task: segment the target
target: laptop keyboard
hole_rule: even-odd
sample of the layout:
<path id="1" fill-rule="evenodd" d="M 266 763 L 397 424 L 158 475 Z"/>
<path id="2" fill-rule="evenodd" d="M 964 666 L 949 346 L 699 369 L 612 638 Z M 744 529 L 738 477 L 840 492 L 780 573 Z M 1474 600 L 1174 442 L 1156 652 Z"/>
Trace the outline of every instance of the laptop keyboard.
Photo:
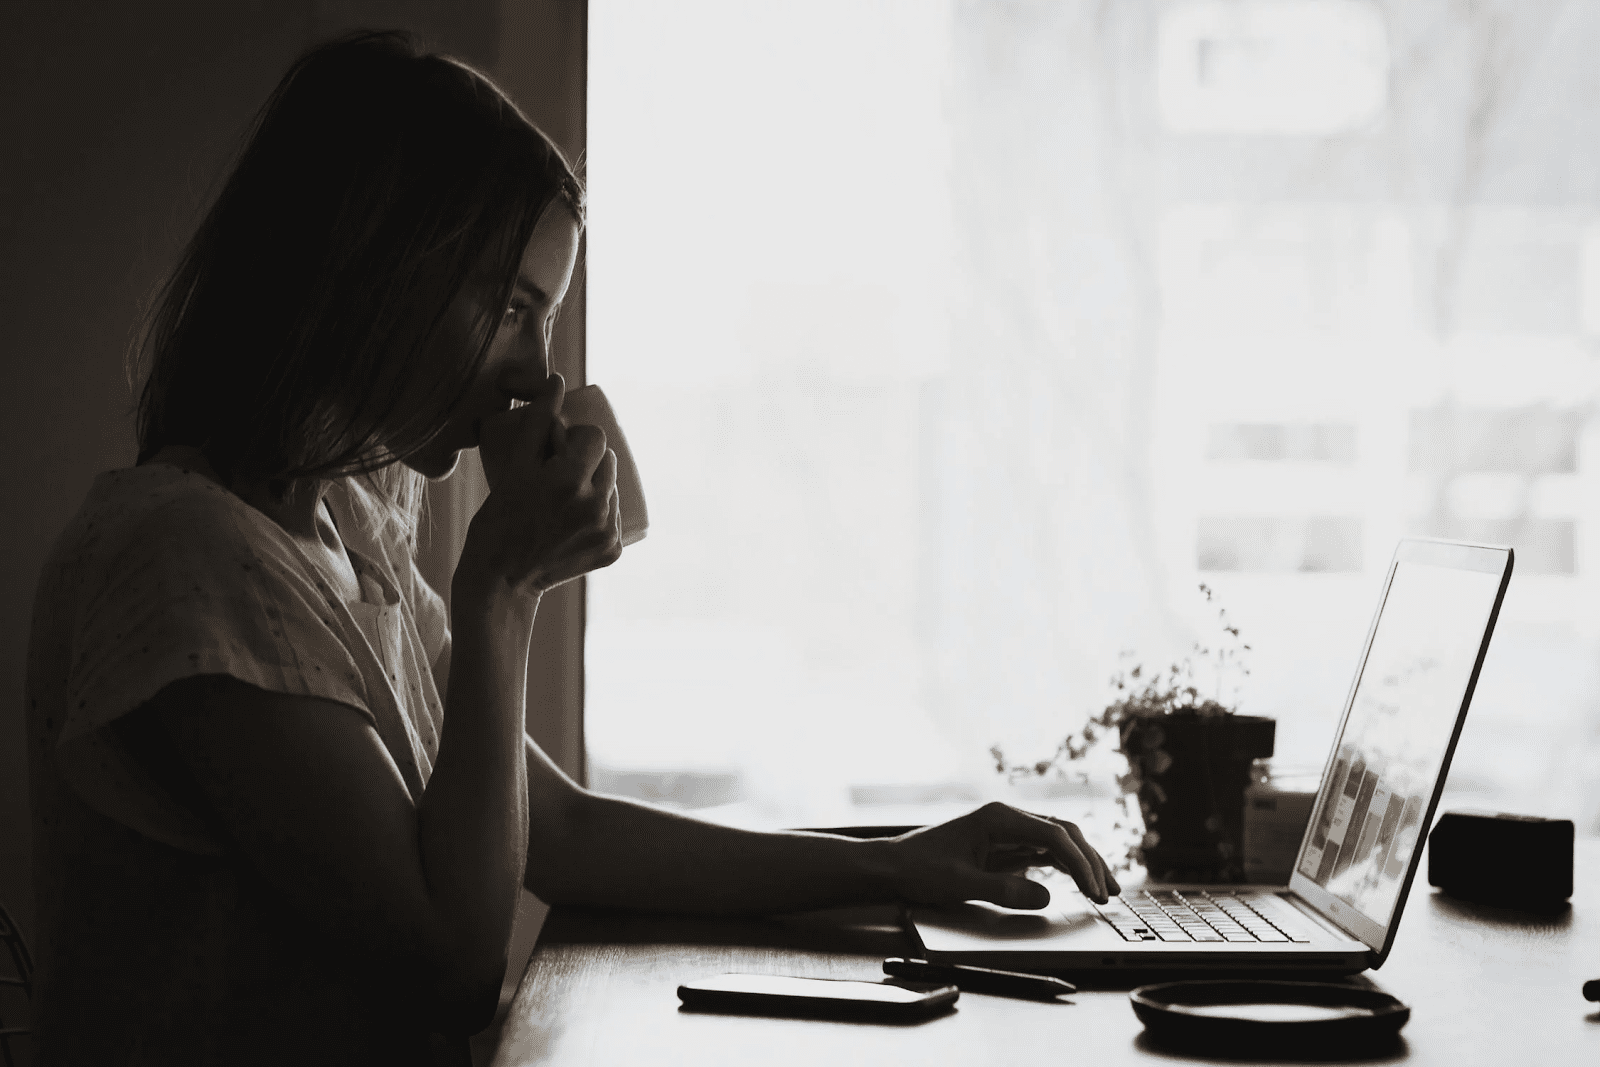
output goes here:
<path id="1" fill-rule="evenodd" d="M 1149 891 L 1135 890 L 1111 900 L 1098 910 L 1126 941 L 1201 942 L 1263 942 L 1310 943 L 1310 938 L 1304 928 L 1291 925 L 1275 914 L 1273 920 L 1251 906 L 1249 898 L 1222 892 L 1163 890 Z"/>

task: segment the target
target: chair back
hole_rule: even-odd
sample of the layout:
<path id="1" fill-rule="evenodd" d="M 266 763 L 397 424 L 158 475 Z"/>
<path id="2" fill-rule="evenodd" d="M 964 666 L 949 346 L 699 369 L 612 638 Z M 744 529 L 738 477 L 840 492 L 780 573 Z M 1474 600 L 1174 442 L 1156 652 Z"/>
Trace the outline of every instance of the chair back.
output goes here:
<path id="1" fill-rule="evenodd" d="M 0 904 L 0 939 L 10 960 L 14 975 L 0 974 L 0 991 L 11 988 L 20 988 L 25 1000 L 31 1000 L 33 963 L 24 938 L 8 911 Z M 6 1000 L 0 996 L 0 1055 L 6 1067 L 17 1067 L 12 1048 L 13 1040 L 25 1037 L 31 1033 L 27 1026 L 9 1025 L 5 1014 Z"/>

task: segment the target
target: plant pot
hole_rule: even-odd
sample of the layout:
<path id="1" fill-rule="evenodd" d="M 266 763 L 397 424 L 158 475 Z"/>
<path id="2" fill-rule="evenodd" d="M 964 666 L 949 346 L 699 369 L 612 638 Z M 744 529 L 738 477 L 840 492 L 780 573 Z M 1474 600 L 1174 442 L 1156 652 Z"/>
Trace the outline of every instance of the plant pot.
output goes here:
<path id="1" fill-rule="evenodd" d="M 1132 767 L 1137 759 L 1142 784 L 1138 793 L 1147 831 L 1154 831 L 1155 841 L 1142 849 L 1142 860 L 1151 877 L 1160 881 L 1243 882 L 1242 855 L 1243 803 L 1253 760 L 1274 754 L 1275 719 L 1257 716 L 1179 714 L 1135 716 L 1121 724 L 1122 747 Z"/>

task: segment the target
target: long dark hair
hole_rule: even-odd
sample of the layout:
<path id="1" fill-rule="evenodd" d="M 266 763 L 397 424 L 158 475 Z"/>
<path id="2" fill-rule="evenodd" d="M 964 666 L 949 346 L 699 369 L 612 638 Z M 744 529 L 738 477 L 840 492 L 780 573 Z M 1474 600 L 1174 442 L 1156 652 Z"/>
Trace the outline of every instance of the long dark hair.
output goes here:
<path id="1" fill-rule="evenodd" d="M 413 545 L 424 479 L 398 462 L 433 440 L 479 370 L 514 283 L 523 250 L 545 208 L 560 199 L 583 221 L 584 191 L 563 154 L 484 75 L 450 56 L 425 52 L 408 32 L 354 33 L 314 48 L 296 60 L 255 118 L 237 163 L 171 275 L 158 291 L 130 353 L 130 376 L 150 368 L 138 402 L 139 463 L 171 444 L 199 447 L 223 479 L 248 478 L 279 500 L 321 479 L 363 475 Z M 422 357 L 448 306 L 467 284 L 483 285 L 489 297 L 473 328 L 472 356 L 453 366 L 430 366 Z"/>

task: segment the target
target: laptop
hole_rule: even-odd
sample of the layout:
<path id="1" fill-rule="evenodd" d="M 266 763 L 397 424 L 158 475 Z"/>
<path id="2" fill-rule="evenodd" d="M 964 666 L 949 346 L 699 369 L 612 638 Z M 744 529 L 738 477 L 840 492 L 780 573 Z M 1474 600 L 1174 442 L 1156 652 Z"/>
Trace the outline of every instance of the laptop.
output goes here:
<path id="1" fill-rule="evenodd" d="M 983 902 L 907 909 L 907 923 L 923 959 L 1024 971 L 1167 970 L 1294 971 L 1346 975 L 1381 966 L 1393 946 L 1404 902 L 1420 861 L 1422 835 L 1432 820 L 1511 574 L 1514 556 L 1511 548 L 1405 538 L 1394 552 L 1288 886 L 1145 884 L 1097 906 L 1070 884 L 1052 883 L 1052 904 L 1042 911 L 1011 910 Z"/>

